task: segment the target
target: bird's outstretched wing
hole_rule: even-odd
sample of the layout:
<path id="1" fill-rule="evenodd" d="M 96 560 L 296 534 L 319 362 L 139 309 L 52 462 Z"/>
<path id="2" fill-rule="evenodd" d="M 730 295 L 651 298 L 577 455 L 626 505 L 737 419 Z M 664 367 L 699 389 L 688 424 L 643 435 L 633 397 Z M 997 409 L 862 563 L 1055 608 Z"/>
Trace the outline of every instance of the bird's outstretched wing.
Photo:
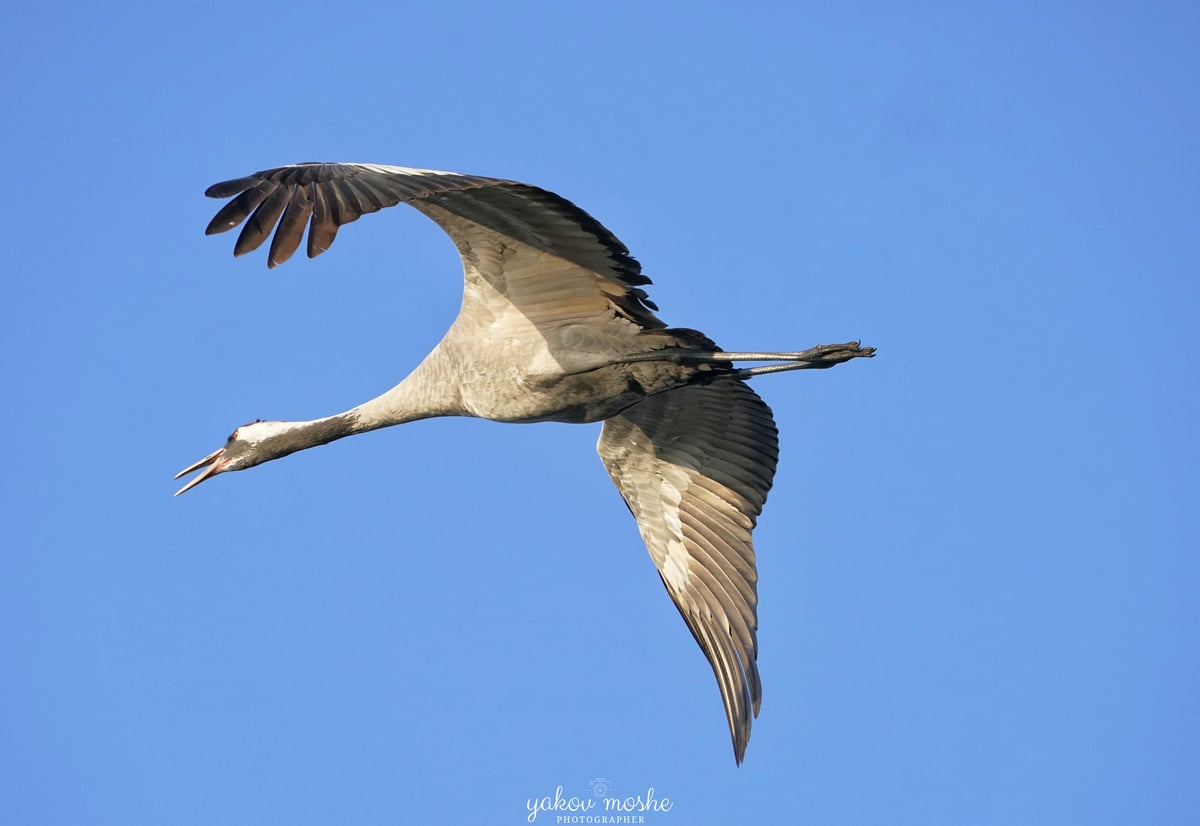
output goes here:
<path id="1" fill-rule="evenodd" d="M 689 386 L 657 394 L 605 421 L 598 449 L 606 468 L 637 521 L 642 536 L 669 594 L 713 667 L 723 697 L 737 762 L 741 763 L 762 695 L 757 665 L 757 578 L 752 532 L 773 480 L 778 454 L 777 430 L 769 408 L 744 381 L 724 379 L 700 386 Z"/>
<path id="2" fill-rule="evenodd" d="M 281 167 L 213 185 L 205 194 L 215 198 L 232 198 L 208 224 L 207 234 L 224 232 L 246 222 L 235 246 L 235 256 L 255 250 L 275 231 L 268 256 L 269 268 L 286 261 L 297 249 L 308 225 L 307 256 L 316 257 L 332 244 L 340 226 L 388 206 L 406 202 L 433 219 L 451 236 L 463 259 L 466 282 L 463 306 L 478 305 L 468 317 L 491 323 L 532 324 L 544 333 L 544 326 L 559 323 L 606 325 L 616 317 L 632 323 L 630 332 L 665 327 L 652 313 L 656 308 L 641 288 L 650 282 L 622 242 L 588 213 L 552 192 L 511 181 L 446 172 L 382 165 L 309 163 Z"/>

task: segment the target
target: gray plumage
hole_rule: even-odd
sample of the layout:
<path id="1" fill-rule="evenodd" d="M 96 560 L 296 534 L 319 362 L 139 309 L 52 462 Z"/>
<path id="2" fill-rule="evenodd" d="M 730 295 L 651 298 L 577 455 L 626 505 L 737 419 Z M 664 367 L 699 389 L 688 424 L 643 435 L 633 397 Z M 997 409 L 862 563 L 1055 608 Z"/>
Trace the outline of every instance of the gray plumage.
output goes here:
<path id="1" fill-rule="evenodd" d="M 243 469 L 345 436 L 428 417 L 463 415 L 509 422 L 604 422 L 597 450 L 630 510 L 667 590 L 713 668 L 722 695 L 737 762 L 741 762 L 762 697 L 757 658 L 757 577 L 752 532 L 772 483 L 778 454 L 777 431 L 769 408 L 744 381 L 756 375 L 787 370 L 822 368 L 874 353 L 854 342 L 786 353 L 724 352 L 697 330 L 666 327 L 643 288 L 650 282 L 623 244 L 590 215 L 554 193 L 516 182 L 428 170 L 360 164 L 300 164 L 266 171 L 209 187 L 208 196 L 233 199 L 210 222 L 207 233 L 223 232 L 245 223 L 234 248 L 237 256 L 256 249 L 273 233 L 267 265 L 283 263 L 298 249 L 307 225 L 309 258 L 328 250 L 340 226 L 385 207 L 406 202 L 438 223 L 454 241 L 464 264 L 463 306 L 448 332 L 414 371 L 392 390 L 344 413 L 308 422 L 257 422 L 238 428 L 223 447 L 178 474 L 201 470 L 179 493 L 220 472 Z M 747 368 L 733 364 L 745 360 L 775 362 Z"/>

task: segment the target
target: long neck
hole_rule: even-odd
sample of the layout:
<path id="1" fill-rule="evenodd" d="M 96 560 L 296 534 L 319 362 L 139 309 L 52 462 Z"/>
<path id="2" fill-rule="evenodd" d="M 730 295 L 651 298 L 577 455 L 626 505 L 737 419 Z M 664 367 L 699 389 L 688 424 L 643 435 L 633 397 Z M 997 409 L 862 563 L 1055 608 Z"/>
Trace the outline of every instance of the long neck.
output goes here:
<path id="1" fill-rule="evenodd" d="M 411 374 L 394 387 L 379 396 L 342 413 L 309 421 L 280 423 L 280 432 L 270 438 L 270 458 L 277 458 L 300 450 L 325 444 L 347 436 L 427 418 L 443 416 L 466 415 L 462 407 L 457 382 L 443 362 L 436 357 L 440 351 L 436 349 Z"/>
<path id="2" fill-rule="evenodd" d="M 468 415 L 462 405 L 459 380 L 453 359 L 447 357 L 440 343 L 410 374 L 394 387 L 377 397 L 355 407 L 343 414 L 352 417 L 353 423 L 349 435 L 433 417 Z"/>

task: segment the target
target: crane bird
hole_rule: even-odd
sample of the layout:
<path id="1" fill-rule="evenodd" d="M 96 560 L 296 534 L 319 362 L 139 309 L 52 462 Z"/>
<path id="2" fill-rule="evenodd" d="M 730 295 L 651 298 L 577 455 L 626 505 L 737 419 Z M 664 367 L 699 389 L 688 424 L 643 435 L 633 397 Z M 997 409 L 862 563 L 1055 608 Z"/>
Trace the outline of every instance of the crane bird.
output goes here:
<path id="1" fill-rule="evenodd" d="M 314 258 L 331 246 L 340 226 L 388 206 L 407 203 L 436 222 L 451 238 L 461 256 L 465 282 L 460 312 L 444 337 L 410 374 L 391 390 L 346 412 L 310 421 L 256 421 L 236 429 L 224 446 L 178 473 L 176 479 L 200 470 L 176 495 L 222 472 L 241 470 L 350 435 L 431 417 L 471 416 L 504 422 L 604 422 L 596 449 L 631 513 L 667 591 L 713 668 L 722 696 L 737 763 L 741 764 L 762 696 L 757 657 L 757 571 L 751 534 L 773 481 L 777 459 L 777 430 L 770 410 L 745 380 L 767 373 L 828 367 L 875 352 L 857 342 L 817 346 L 801 352 L 728 352 L 696 330 L 665 326 L 643 287 L 650 282 L 624 244 L 588 213 L 553 192 L 509 180 L 386 165 L 305 163 L 277 168 L 213 185 L 206 196 L 231 199 L 208 224 L 207 234 L 225 232 L 246 221 L 233 249 L 236 257 L 256 249 L 273 233 L 267 267 L 283 263 L 297 250 L 308 223 L 307 255 Z"/>

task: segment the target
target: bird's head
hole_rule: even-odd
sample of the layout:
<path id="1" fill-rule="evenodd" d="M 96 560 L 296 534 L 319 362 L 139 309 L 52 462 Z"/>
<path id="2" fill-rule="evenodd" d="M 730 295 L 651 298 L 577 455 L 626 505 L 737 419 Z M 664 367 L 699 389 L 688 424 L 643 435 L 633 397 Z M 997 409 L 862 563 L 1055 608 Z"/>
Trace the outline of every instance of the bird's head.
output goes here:
<path id="1" fill-rule="evenodd" d="M 224 446 L 181 471 L 173 478 L 178 479 L 197 470 L 202 471 L 186 483 L 175 495 L 180 495 L 205 480 L 223 472 L 242 470 L 288 454 L 297 449 L 286 436 L 294 430 L 293 423 L 258 420 L 235 429 Z"/>

